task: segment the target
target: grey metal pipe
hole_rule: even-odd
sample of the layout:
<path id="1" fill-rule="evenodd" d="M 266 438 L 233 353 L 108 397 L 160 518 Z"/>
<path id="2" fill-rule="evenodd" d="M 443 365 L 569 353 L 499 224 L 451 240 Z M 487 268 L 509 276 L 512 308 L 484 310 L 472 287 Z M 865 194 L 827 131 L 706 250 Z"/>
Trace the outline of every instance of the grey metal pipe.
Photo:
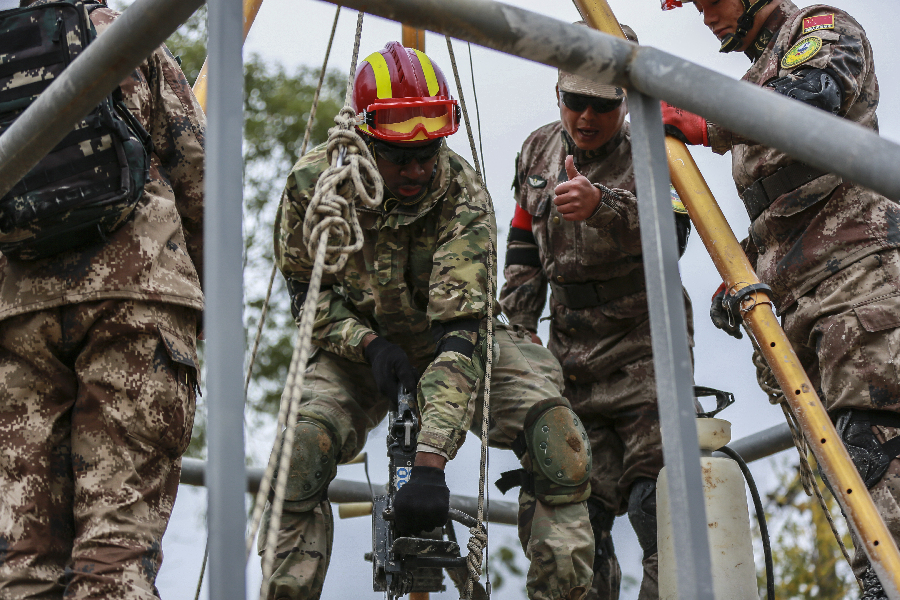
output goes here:
<path id="1" fill-rule="evenodd" d="M 205 0 L 137 0 L 60 75 L 13 124 L 0 138 L 0 196 L 4 195 L 82 119 L 114 89 L 197 9 Z"/>
<path id="2" fill-rule="evenodd" d="M 777 425 L 740 439 L 728 444 L 728 447 L 738 453 L 745 462 L 749 463 L 764 458 L 793 447 L 793 438 L 787 422 Z M 712 453 L 716 456 L 727 457 L 722 453 Z"/>
<path id="3" fill-rule="evenodd" d="M 330 483 L 328 494 L 330 500 L 335 503 L 364 502 L 372 500 L 368 484 L 364 482 L 336 479 Z M 205 486 L 206 463 L 200 459 L 183 458 L 180 483 L 195 486 Z M 491 501 L 489 505 L 488 522 L 515 525 L 517 521 L 518 506 L 514 503 L 502 501 Z M 450 498 L 450 506 L 471 516 L 477 515 L 477 498 L 453 494 Z M 247 467 L 246 472 L 247 492 L 253 494 L 257 493 L 264 471 L 261 467 Z M 382 493 L 386 485 L 374 485 L 375 493 Z"/>
<path id="4" fill-rule="evenodd" d="M 330 0 L 335 3 L 436 32 L 569 71 L 606 83 L 614 83 L 685 108 L 735 132 L 784 151 L 804 162 L 838 174 L 875 190 L 891 198 L 900 198 L 900 147 L 855 124 L 745 82 L 739 81 L 650 47 L 634 45 L 588 28 L 575 26 L 535 13 L 488 0 Z"/>
<path id="5" fill-rule="evenodd" d="M 693 378 L 682 289 L 678 268 L 678 252 L 674 217 L 671 207 L 669 175 L 660 107 L 658 100 L 637 92 L 628 94 L 631 113 L 631 138 L 649 311 L 652 347 L 664 458 L 667 472 L 666 483 L 671 514 L 679 517 L 671 520 L 676 566 L 676 585 L 679 598 L 714 600 L 711 559 L 701 470 L 693 392 Z"/>
<path id="6" fill-rule="evenodd" d="M 247 516 L 245 502 L 243 417 L 244 403 L 243 384 L 245 337 L 242 319 L 243 305 L 242 177 L 243 87 L 242 38 L 243 19 L 242 0 L 218 0 L 210 3 L 208 18 L 209 35 L 208 122 L 206 143 L 204 276 L 207 383 L 209 397 L 217 399 L 208 405 L 208 434 L 209 460 L 208 487 L 209 597 L 218 600 L 244 600 L 246 596 L 245 524 Z"/>

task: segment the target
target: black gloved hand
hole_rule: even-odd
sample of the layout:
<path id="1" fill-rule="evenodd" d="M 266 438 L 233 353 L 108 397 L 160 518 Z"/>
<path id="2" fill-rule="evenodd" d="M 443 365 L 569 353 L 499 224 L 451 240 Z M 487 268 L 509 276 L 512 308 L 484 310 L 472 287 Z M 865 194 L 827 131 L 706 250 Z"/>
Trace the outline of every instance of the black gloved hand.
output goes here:
<path id="1" fill-rule="evenodd" d="M 438 467 L 414 466 L 411 471 L 409 480 L 396 492 L 393 503 L 395 524 L 400 533 L 409 535 L 443 526 L 448 521 L 449 507 L 449 490 L 446 484 L 444 471 Z"/>
<path id="2" fill-rule="evenodd" d="M 419 376 L 403 349 L 381 337 L 375 337 L 366 347 L 364 352 L 366 360 L 370 363 L 377 388 L 381 393 L 390 398 L 396 398 L 401 384 L 410 392 L 416 389 Z"/>
<path id="3" fill-rule="evenodd" d="M 737 339 L 742 339 L 743 336 L 739 322 L 731 316 L 723 303 L 727 291 L 724 282 L 717 290 L 713 296 L 710 311 L 710 317 L 714 325 L 728 334 Z"/>

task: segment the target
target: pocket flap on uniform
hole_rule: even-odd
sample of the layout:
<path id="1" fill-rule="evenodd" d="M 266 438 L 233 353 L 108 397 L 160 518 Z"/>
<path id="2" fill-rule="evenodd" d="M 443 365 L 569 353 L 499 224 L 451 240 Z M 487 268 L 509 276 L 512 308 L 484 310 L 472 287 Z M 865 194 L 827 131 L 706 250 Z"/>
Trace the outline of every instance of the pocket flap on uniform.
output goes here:
<path id="1" fill-rule="evenodd" d="M 876 332 L 894 328 L 900 327 L 900 295 L 890 295 L 892 296 L 878 298 L 861 305 L 854 308 L 856 315 L 864 329 L 869 332 Z"/>
<path id="2" fill-rule="evenodd" d="M 196 349 L 176 335 L 175 333 L 158 325 L 158 330 L 170 357 L 174 362 L 198 369 L 197 364 Z"/>

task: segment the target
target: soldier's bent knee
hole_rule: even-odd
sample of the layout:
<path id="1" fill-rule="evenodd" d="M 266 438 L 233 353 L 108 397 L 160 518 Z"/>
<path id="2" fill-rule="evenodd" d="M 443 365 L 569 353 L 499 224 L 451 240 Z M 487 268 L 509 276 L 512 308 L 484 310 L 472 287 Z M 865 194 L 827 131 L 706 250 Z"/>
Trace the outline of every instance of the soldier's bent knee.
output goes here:
<path id="1" fill-rule="evenodd" d="M 628 509 L 628 517 L 637 536 L 640 545 L 644 552 L 643 559 L 645 560 L 657 552 L 657 523 L 656 500 L 656 481 L 648 478 L 639 478 L 634 482 L 629 496 Z"/>
<path id="2" fill-rule="evenodd" d="M 324 424 L 311 420 L 301 420 L 294 427 L 294 442 L 291 454 L 287 485 L 285 493 L 285 506 L 290 508 L 293 512 L 304 512 L 313 509 L 324 497 L 329 483 L 335 477 L 338 458 L 338 447 L 335 433 Z"/>
<path id="3" fill-rule="evenodd" d="M 591 455 L 587 435 L 581 421 L 564 398 L 553 398 L 536 403 L 528 412 L 525 419 L 525 440 L 533 477 L 535 496 L 542 502 L 549 505 L 569 504 L 586 500 L 590 494 L 589 480 L 591 465 Z"/>

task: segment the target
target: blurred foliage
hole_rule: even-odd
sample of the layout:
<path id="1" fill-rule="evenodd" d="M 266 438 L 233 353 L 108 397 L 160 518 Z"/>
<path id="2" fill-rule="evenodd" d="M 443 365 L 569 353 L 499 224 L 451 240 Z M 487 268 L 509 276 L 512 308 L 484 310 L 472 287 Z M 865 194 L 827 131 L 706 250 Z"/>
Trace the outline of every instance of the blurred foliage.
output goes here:
<path id="1" fill-rule="evenodd" d="M 272 235 L 276 210 L 287 173 L 300 156 L 302 142 L 319 78 L 320 68 L 303 66 L 290 69 L 251 53 L 244 63 L 244 223 L 245 339 L 240 340 L 248 350 L 248 362 L 265 298 L 273 263 Z M 251 431 L 262 415 L 276 413 L 291 358 L 295 326 L 289 312 L 287 295 L 281 275 L 276 275 L 272 296 L 248 394 L 247 421 Z M 206 30 L 207 10 L 204 5 L 166 41 L 168 48 L 181 62 L 182 68 L 189 82 L 195 82 L 206 57 Z M 332 69 L 325 74 L 317 114 L 310 133 L 309 149 L 325 141 L 334 116 L 342 106 L 346 87 L 346 74 Z M 199 398 L 194 433 L 187 456 L 203 456 L 206 440 L 205 398 Z M 110 6 L 121 11 L 126 10 L 131 0 L 114 0 Z"/>
<path id="2" fill-rule="evenodd" d="M 767 494 L 764 500 L 764 509 L 770 534 L 775 576 L 775 595 L 778 600 L 816 599 L 821 600 L 841 600 L 859 597 L 859 589 L 852 573 L 843 556 L 817 498 L 806 495 L 801 482 L 798 467 L 784 463 L 775 468 L 778 484 L 773 492 Z M 852 544 L 846 523 L 841 514 L 837 502 L 827 489 L 817 469 L 813 466 L 817 484 L 822 492 L 829 510 L 833 517 L 844 544 L 852 556 Z M 759 568 L 757 578 L 760 597 L 766 598 L 766 581 L 764 568 Z M 758 552 L 757 565 L 765 565 L 762 556 Z M 754 537 L 759 540 L 758 526 L 754 532 Z"/>
<path id="3" fill-rule="evenodd" d="M 506 545 L 501 545 L 488 556 L 488 572 L 490 573 L 492 589 L 498 590 L 507 584 L 508 580 L 521 588 L 523 597 L 525 596 L 525 571 L 517 564 L 517 559 L 523 555 L 517 544 L 516 549 L 513 549 Z"/>

